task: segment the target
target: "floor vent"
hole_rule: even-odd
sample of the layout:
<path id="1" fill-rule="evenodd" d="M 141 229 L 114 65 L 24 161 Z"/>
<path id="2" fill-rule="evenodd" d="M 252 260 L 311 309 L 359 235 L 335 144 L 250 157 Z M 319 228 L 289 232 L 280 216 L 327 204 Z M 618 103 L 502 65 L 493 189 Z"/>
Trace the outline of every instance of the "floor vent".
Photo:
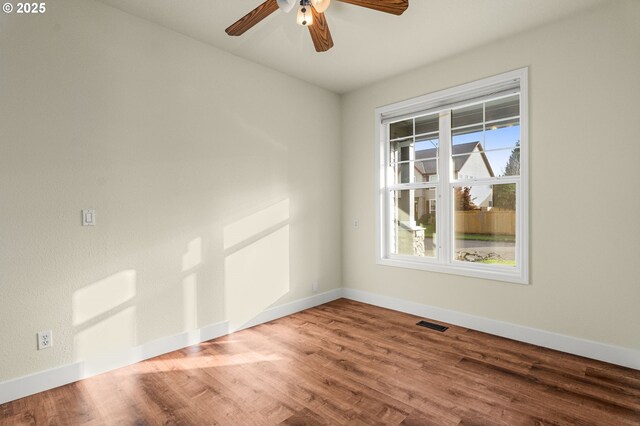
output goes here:
<path id="1" fill-rule="evenodd" d="M 448 327 L 433 323 L 429 322 L 423 320 L 419 322 L 415 325 L 428 328 L 441 332 L 447 331 Z"/>

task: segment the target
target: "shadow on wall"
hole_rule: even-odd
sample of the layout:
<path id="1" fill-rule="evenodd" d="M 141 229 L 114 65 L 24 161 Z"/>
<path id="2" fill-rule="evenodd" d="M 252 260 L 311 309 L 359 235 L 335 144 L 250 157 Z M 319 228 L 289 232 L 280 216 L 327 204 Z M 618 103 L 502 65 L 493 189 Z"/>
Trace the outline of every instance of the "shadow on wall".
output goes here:
<path id="1" fill-rule="evenodd" d="M 241 329 L 259 314 L 290 291 L 289 260 L 289 198 L 225 227 L 224 232 L 225 278 L 226 311 L 230 332 Z"/>

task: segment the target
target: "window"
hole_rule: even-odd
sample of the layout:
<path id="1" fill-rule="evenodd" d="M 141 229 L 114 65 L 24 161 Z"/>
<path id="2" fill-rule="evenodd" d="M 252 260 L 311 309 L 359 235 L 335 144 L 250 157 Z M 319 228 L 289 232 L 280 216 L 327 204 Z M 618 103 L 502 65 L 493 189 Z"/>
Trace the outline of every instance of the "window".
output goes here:
<path id="1" fill-rule="evenodd" d="M 378 264 L 421 269 L 528 284 L 528 269 L 527 114 L 527 69 L 523 69 L 376 109 L 379 161 Z"/>
<path id="2" fill-rule="evenodd" d="M 436 200 L 435 198 L 433 199 L 429 199 L 429 213 L 434 214 L 435 214 L 436 210 Z"/>

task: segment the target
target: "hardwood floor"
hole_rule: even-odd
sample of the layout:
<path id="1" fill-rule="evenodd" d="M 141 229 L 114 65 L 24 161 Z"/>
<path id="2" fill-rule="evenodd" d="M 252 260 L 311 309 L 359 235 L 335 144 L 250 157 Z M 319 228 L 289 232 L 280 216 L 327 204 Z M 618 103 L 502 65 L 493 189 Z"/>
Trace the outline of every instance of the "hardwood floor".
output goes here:
<path id="1" fill-rule="evenodd" d="M 376 425 L 640 425 L 640 372 L 453 326 L 443 333 L 416 326 L 418 317 L 342 299 L 297 314 L 92 378 L 0 406 L 0 424 L 129 425 L 181 424 L 190 425 Z"/>

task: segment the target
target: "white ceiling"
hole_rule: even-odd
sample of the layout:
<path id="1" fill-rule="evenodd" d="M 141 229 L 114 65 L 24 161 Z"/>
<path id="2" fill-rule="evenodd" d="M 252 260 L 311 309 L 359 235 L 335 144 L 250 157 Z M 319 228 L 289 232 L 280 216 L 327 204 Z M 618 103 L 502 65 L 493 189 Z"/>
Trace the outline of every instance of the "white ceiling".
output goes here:
<path id="1" fill-rule="evenodd" d="M 501 38 L 534 28 L 594 6 L 605 0 L 410 0 L 409 9 L 400 17 L 334 1 L 326 13 L 335 46 L 326 53 L 316 53 L 307 29 L 295 24 L 295 10 L 288 14 L 278 11 L 240 37 L 230 37 L 223 30 L 264 0 L 99 0 L 119 9 L 212 45 L 233 54 L 264 65 L 338 93 L 343 93 L 385 78 Z"/>

